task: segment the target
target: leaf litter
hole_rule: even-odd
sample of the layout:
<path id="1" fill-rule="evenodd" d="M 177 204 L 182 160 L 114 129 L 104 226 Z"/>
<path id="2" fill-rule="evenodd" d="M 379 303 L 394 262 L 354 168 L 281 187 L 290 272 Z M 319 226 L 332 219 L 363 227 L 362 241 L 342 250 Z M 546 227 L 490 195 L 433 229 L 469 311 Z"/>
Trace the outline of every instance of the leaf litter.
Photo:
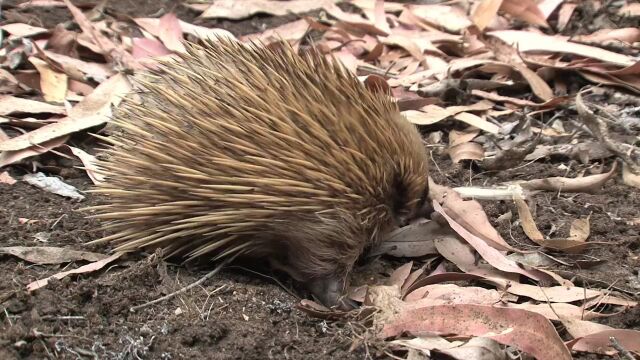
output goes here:
<path id="1" fill-rule="evenodd" d="M 352 298 L 375 310 L 375 336 L 386 341 L 397 356 L 446 354 L 453 358 L 479 357 L 480 348 L 491 359 L 502 359 L 510 348 L 543 359 L 571 358 L 571 351 L 613 355 L 640 351 L 638 330 L 607 327 L 594 321 L 638 305 L 626 292 L 574 284 L 575 278 L 547 266 L 524 263 L 527 256 L 542 253 L 551 258 L 563 255 L 563 264 L 597 246 L 616 246 L 606 241 L 592 241 L 591 214 L 568 221 L 568 235 L 553 236 L 554 229 L 540 229 L 532 206 L 539 197 L 603 193 L 614 182 L 630 193 L 640 186 L 640 155 L 637 125 L 621 125 L 618 114 L 626 107 L 635 107 L 632 117 L 639 118 L 640 67 L 637 61 L 638 27 L 603 27 L 574 34 L 576 8 L 586 17 L 590 11 L 631 18 L 639 13 L 633 2 L 609 9 L 610 3 L 588 1 L 593 7 L 568 1 L 473 1 L 462 3 L 416 4 L 376 0 L 352 0 L 345 8 L 342 1 L 260 1 L 188 2 L 184 5 L 200 15 L 198 24 L 184 21 L 171 10 L 157 16 L 127 18 L 94 13 L 65 1 L 29 1 L 18 5 L 18 9 L 39 8 L 67 9 L 77 27 L 59 26 L 49 29 L 17 20 L 0 27 L 9 35 L 2 42 L 7 85 L 0 98 L 0 128 L 10 136 L 0 137 L 0 182 L 9 186 L 19 179 L 66 197 L 82 200 L 85 196 L 58 178 L 44 175 L 49 168 L 41 159 L 72 154 L 94 184 L 103 180 L 93 165 L 100 140 L 87 135 L 94 131 L 108 136 L 107 119 L 131 89 L 128 77 L 163 58 L 184 50 L 184 42 L 215 36 L 237 37 L 227 29 L 204 26 L 209 19 L 240 20 L 260 14 L 286 18 L 291 12 L 301 16 L 268 29 L 238 34 L 240 41 L 258 39 L 267 45 L 286 40 L 299 49 L 311 40 L 329 55 L 334 55 L 366 82 L 395 94 L 406 118 L 439 141 L 429 145 L 429 150 L 450 157 L 450 166 L 480 173 L 508 171 L 546 161 L 566 167 L 566 175 L 506 180 L 490 186 L 446 186 L 447 176 L 438 176 L 440 185 L 431 186 L 434 216 L 391 233 L 386 243 L 370 255 L 412 260 L 391 273 L 386 286 L 369 283 L 359 287 Z M 48 263 L 89 260 L 93 263 L 30 283 L 29 290 L 45 287 L 49 279 L 99 270 L 120 256 L 89 258 L 74 250 L 55 261 L 35 257 L 28 246 L 0 249 L 31 262 Z M 497 229 L 484 207 L 503 202 L 517 213 L 516 223 L 525 236 L 513 241 L 511 220 Z M 298 306 L 312 316 L 342 319 L 352 315 L 332 311 L 305 299 Z M 39 256 L 59 256 L 60 248 L 43 248 Z M 637 225 L 637 218 L 610 215 L 611 219 Z"/>

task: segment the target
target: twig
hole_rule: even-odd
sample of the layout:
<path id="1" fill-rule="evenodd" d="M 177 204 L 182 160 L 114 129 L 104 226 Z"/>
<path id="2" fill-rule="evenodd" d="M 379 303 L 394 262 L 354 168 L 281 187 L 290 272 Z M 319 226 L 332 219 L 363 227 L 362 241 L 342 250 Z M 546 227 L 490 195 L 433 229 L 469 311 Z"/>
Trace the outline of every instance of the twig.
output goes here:
<path id="1" fill-rule="evenodd" d="M 618 351 L 622 359 L 629 360 L 635 360 L 635 357 L 619 343 L 615 337 L 609 337 L 609 340 L 614 348 Z"/>
<path id="2" fill-rule="evenodd" d="M 146 303 L 140 305 L 134 306 L 130 308 L 130 312 L 134 312 L 142 308 L 159 303 L 166 300 L 183 293 L 201 284 L 205 281 L 217 274 L 221 269 L 233 260 L 234 260 L 237 255 L 228 258 L 221 262 L 217 267 L 195 282 L 174 292 L 162 297 Z"/>

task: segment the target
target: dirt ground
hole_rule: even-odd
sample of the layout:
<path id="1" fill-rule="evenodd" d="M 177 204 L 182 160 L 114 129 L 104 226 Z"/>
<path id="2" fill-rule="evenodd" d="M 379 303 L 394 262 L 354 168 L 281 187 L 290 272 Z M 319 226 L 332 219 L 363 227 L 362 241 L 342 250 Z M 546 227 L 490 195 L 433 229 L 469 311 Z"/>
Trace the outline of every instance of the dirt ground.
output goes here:
<path id="1" fill-rule="evenodd" d="M 168 301 L 133 312 L 128 308 L 159 298 L 201 278 L 210 269 L 185 267 L 159 261 L 150 254 L 139 254 L 122 259 L 102 270 L 90 274 L 65 278 L 29 295 L 24 289 L 26 284 L 64 270 L 56 266 L 34 266 L 9 256 L 0 256 L 0 359 L 83 358 L 144 359 L 356 359 L 385 357 L 368 346 L 358 346 L 351 350 L 354 336 L 347 324 L 334 324 L 312 318 L 296 309 L 297 299 L 286 290 L 293 288 L 288 281 L 265 270 L 261 274 L 236 266 L 226 269 L 200 286 Z M 590 241 L 602 243 L 580 256 L 552 254 L 572 266 L 555 265 L 554 270 L 587 287 L 618 289 L 637 296 L 640 289 L 640 237 L 638 225 L 631 225 L 627 222 L 639 216 L 640 194 L 625 185 L 617 178 L 608 182 L 603 192 L 594 195 L 548 193 L 537 195 L 536 223 L 545 235 L 553 230 L 560 236 L 568 234 L 569 224 L 574 219 L 590 215 L 591 225 Z M 78 209 L 96 203 L 99 199 L 89 193 L 84 201 L 78 202 L 39 190 L 25 183 L 19 182 L 11 186 L 0 184 L 0 246 L 51 246 L 107 252 L 103 247 L 83 247 L 86 242 L 101 236 L 96 222 L 85 219 Z M 586 167 L 566 159 L 532 163 L 515 169 L 493 173 L 482 173 L 464 166 L 453 166 L 447 156 L 436 151 L 432 154 L 437 166 L 431 166 L 434 180 L 450 187 L 468 185 L 492 185 L 503 181 L 522 180 L 555 176 L 574 176 Z M 107 12 L 129 16 L 153 16 L 174 10 L 182 20 L 193 22 L 196 14 L 172 1 L 125 1 L 108 1 Z M 519 227 L 497 222 L 498 217 L 510 211 L 517 215 L 514 205 L 504 202 L 484 202 L 485 210 L 493 223 L 506 240 L 516 247 L 532 249 L 533 245 Z M 290 16 L 282 18 L 256 17 L 242 22 L 208 22 L 203 25 L 224 27 L 237 34 L 251 33 L 292 20 Z M 382 259 L 361 269 L 359 278 L 374 276 L 381 283 L 392 269 L 405 261 L 395 259 Z M 598 320 L 614 327 L 640 330 L 640 310 L 636 309 Z M 47 27 L 70 18 L 65 9 L 31 11 L 28 15 Z M 63 175 L 65 181 L 81 190 L 90 189 L 91 183 L 83 172 L 66 169 Z M 25 170 L 15 166 L 10 172 L 18 177 Z M 571 165 L 571 172 L 560 168 L 560 164 Z M 70 263 L 65 270 L 83 265 Z M 18 1 L 5 1 L 5 7 Z"/>

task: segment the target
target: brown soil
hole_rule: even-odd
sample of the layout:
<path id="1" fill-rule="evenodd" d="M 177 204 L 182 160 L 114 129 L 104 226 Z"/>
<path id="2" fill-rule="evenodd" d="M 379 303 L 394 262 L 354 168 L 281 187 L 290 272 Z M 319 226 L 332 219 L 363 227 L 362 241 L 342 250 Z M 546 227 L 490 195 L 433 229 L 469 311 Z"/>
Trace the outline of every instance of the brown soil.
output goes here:
<path id="1" fill-rule="evenodd" d="M 0 359 L 75 358 L 162 359 L 196 358 L 219 359 L 289 358 L 294 359 L 364 359 L 370 349 L 361 347 L 349 352 L 353 337 L 347 326 L 313 319 L 296 309 L 297 299 L 276 282 L 279 278 L 289 290 L 290 283 L 264 270 L 263 276 L 237 267 L 227 269 L 193 290 L 157 305 L 130 312 L 129 308 L 161 297 L 199 279 L 210 269 L 186 267 L 159 261 L 151 254 L 138 254 L 118 261 L 104 269 L 89 274 L 65 278 L 31 294 L 24 291 L 25 285 L 34 280 L 82 265 L 48 266 L 31 265 L 10 256 L 0 256 Z M 544 234 L 557 227 L 557 236 L 566 235 L 573 219 L 591 214 L 591 241 L 604 242 L 581 256 L 554 254 L 557 258 L 572 264 L 579 260 L 590 260 L 568 268 L 558 265 L 555 269 L 573 272 L 585 286 L 603 288 L 611 285 L 632 293 L 640 292 L 639 229 L 626 222 L 639 216 L 640 194 L 615 179 L 599 194 L 537 194 L 536 222 Z M 75 249 L 87 248 L 84 243 L 101 236 L 94 221 L 85 219 L 78 209 L 96 203 L 96 196 L 89 195 L 80 204 L 19 182 L 11 186 L 0 184 L 0 246 L 54 246 Z M 468 166 L 453 166 L 445 155 L 434 154 L 439 169 L 432 167 L 435 180 L 448 186 L 496 184 L 503 181 L 568 175 L 555 163 L 535 163 L 513 170 L 475 175 L 471 180 Z M 117 0 L 107 2 L 107 9 L 134 17 L 157 15 L 162 11 L 175 10 L 183 20 L 194 22 L 195 14 L 174 1 L 135 1 Z M 224 27 L 239 35 L 254 32 L 292 20 L 287 18 L 256 17 L 242 22 L 210 22 L 205 25 Z M 640 314 L 637 309 L 599 320 L 614 327 L 640 329 Z M 494 222 L 499 231 L 514 246 L 528 248 L 533 246 L 519 227 Z M 70 19 L 65 9 L 29 11 L 45 27 Z M 508 202 L 488 202 L 483 204 L 491 220 L 509 211 L 517 215 L 515 208 Z M 378 282 L 383 281 L 385 273 L 400 263 L 396 260 L 383 259 L 367 267 L 368 273 L 378 274 Z M 72 171 L 64 176 L 65 181 L 84 191 L 90 187 L 90 181 L 83 173 Z M 571 177 L 580 172 L 582 166 L 572 163 Z M 583 268 L 595 259 L 605 261 L 600 265 Z M 104 247 L 89 247 L 91 251 L 107 252 Z M 12 173 L 19 175 L 20 168 L 12 168 Z M 23 218 L 36 221 L 25 225 Z"/>

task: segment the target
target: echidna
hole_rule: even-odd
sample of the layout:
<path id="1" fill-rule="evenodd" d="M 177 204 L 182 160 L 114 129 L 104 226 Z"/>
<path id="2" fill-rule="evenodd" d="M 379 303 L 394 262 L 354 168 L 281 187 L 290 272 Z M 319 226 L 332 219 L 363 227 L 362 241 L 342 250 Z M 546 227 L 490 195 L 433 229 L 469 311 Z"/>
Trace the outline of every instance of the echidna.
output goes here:
<path id="1" fill-rule="evenodd" d="M 237 254 L 265 259 L 308 287 L 318 300 L 329 306 L 337 304 L 344 291 L 350 271 L 363 252 L 379 243 L 385 233 L 408 219 L 418 216 L 428 197 L 427 160 L 420 134 L 400 113 L 396 103 L 386 94 L 369 90 L 337 61 L 312 50 L 300 55 L 291 46 L 269 47 L 219 38 L 188 46 L 180 61 L 168 61 L 139 80 L 141 101 L 124 101 L 111 122 L 122 130 L 109 137 L 110 144 L 103 159 L 97 164 L 107 179 L 94 191 L 105 195 L 105 204 L 93 208 L 112 234 L 97 241 L 116 243 L 118 250 L 131 250 L 144 247 L 161 247 L 167 256 L 220 258 Z"/>

